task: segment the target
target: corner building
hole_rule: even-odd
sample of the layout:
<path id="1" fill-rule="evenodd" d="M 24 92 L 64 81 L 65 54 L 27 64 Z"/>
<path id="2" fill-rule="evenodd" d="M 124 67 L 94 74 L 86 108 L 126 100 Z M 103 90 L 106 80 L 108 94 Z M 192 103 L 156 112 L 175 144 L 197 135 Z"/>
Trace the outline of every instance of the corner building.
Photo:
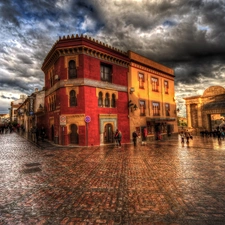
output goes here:
<path id="1" fill-rule="evenodd" d="M 174 99 L 174 77 L 173 70 L 146 58 L 131 51 L 123 52 L 119 50 L 86 36 L 70 36 L 61 38 L 56 42 L 46 57 L 42 66 L 45 76 L 45 102 L 46 116 L 45 121 L 48 139 L 62 145 L 66 145 L 73 144 L 81 146 L 90 146 L 110 144 L 114 142 L 114 134 L 117 128 L 122 131 L 122 143 L 130 143 L 132 139 L 132 134 L 133 130 L 137 130 L 141 134 L 146 130 L 148 138 L 155 136 L 155 132 L 166 133 L 170 124 L 172 133 L 177 131 L 176 112 L 176 107 Z"/>
<path id="2" fill-rule="evenodd" d="M 128 73 L 129 59 L 127 54 L 119 50 L 86 36 L 71 36 L 60 38 L 54 45 L 46 57 L 42 66 L 45 76 L 45 89 L 46 127 L 48 139 L 60 144 L 65 145 L 73 144 L 83 146 L 91 146 L 107 144 L 114 142 L 114 133 L 117 128 L 123 133 L 122 143 L 126 143 L 130 141 L 130 136 L 128 112 L 127 104 L 128 100 L 128 96 L 127 92 L 128 86 Z"/>

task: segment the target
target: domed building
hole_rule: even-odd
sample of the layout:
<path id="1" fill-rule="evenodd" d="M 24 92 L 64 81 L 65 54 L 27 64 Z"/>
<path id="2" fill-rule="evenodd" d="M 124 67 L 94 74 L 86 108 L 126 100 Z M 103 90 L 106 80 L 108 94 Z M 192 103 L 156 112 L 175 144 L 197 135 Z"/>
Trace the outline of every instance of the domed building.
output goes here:
<path id="1" fill-rule="evenodd" d="M 215 129 L 223 122 L 225 114 L 225 89 L 221 86 L 211 86 L 204 91 L 203 95 L 189 97 L 183 98 L 186 102 L 186 107 L 187 123 L 189 128 L 194 128 L 198 131 L 207 129 L 205 130 L 211 131 Z"/>

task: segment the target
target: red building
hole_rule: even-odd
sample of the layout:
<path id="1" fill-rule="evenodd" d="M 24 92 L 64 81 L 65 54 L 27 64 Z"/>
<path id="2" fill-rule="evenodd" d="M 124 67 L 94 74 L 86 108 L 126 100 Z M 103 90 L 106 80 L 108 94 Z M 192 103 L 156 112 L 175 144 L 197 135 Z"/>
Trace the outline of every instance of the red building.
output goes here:
<path id="1" fill-rule="evenodd" d="M 126 143 L 130 142 L 130 133 L 128 113 L 128 75 L 129 59 L 128 54 L 91 38 L 84 36 L 72 36 L 60 38 L 54 45 L 43 62 L 42 69 L 45 75 L 45 103 L 46 115 L 44 123 L 46 124 L 48 139 L 63 145 L 74 144 L 84 146 L 101 145 L 114 142 L 113 134 L 117 128 L 122 131 L 122 143 Z"/>

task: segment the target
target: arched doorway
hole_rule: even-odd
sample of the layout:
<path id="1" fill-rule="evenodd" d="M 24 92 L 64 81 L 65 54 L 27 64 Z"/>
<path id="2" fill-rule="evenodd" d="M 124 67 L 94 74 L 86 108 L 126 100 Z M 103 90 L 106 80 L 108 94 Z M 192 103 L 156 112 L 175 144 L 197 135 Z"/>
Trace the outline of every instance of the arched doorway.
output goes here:
<path id="1" fill-rule="evenodd" d="M 113 129 L 112 124 L 109 124 L 109 123 L 105 125 L 104 130 L 104 143 L 112 143 L 114 142 L 113 135 Z"/>
<path id="2" fill-rule="evenodd" d="M 54 126 L 52 124 L 51 129 L 51 140 L 54 141 Z"/>
<path id="3" fill-rule="evenodd" d="M 71 127 L 70 139 L 70 143 L 73 144 L 79 144 L 79 141 L 78 128 L 76 124 L 71 124 L 70 129 Z"/>

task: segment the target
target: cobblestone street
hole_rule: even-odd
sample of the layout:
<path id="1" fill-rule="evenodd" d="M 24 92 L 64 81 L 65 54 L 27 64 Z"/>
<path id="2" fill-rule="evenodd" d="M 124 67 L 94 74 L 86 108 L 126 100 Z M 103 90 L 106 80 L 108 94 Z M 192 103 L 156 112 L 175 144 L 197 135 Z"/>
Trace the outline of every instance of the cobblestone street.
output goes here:
<path id="1" fill-rule="evenodd" d="M 121 149 L 113 146 L 95 147 L 67 147 L 63 148 L 53 147 L 39 148 L 15 133 L 0 135 L 0 225 L 66 225 L 106 224 L 111 225 L 123 224 L 130 225 L 142 224 L 173 225 L 179 224 L 184 225 L 214 225 L 225 224 L 225 139 L 219 143 L 217 139 L 210 138 L 194 137 L 190 144 L 182 146 L 179 139 L 175 137 L 166 140 L 149 142 L 144 146 L 123 145 Z"/>

